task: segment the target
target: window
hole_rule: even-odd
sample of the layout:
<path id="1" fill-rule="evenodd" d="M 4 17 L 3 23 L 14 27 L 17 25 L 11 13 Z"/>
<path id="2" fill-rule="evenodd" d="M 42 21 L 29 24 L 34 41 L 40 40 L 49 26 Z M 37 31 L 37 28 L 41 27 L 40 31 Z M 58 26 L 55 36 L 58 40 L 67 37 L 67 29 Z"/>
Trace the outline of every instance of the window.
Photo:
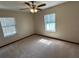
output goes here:
<path id="1" fill-rule="evenodd" d="M 45 31 L 55 32 L 56 31 L 56 27 L 54 26 L 56 26 L 55 19 L 55 13 L 51 14 L 49 14 L 44 16 L 45 29 Z"/>
<path id="2" fill-rule="evenodd" d="M 15 24 L 16 26 L 15 21 L 15 19 L 11 17 L 3 17 L 1 18 L 0 19 L 0 20 L 3 32 L 4 36 L 5 37 L 10 36 L 16 34 Z"/>

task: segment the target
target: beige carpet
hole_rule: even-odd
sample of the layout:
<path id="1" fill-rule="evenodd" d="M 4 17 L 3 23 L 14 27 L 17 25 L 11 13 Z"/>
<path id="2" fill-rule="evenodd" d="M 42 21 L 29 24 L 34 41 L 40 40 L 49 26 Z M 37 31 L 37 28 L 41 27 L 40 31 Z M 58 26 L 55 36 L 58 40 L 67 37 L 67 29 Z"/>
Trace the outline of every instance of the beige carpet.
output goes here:
<path id="1" fill-rule="evenodd" d="M 0 57 L 3 58 L 1 57 L 6 58 L 29 58 L 27 57 L 34 58 L 54 58 L 65 57 L 63 58 L 70 57 L 79 57 L 79 45 L 74 44 L 61 41 L 48 38 L 36 35 L 34 35 L 32 36 L 27 38 L 15 43 L 2 48 L 0 48 Z"/>

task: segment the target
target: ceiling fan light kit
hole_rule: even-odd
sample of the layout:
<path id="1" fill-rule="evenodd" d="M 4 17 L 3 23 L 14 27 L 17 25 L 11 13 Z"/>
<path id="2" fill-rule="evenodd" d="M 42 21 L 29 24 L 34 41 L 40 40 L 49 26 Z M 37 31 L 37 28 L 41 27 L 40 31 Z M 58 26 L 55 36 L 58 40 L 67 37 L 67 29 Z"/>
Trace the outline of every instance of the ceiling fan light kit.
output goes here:
<path id="1" fill-rule="evenodd" d="M 39 11 L 36 9 L 30 9 L 30 12 L 33 13 L 37 13 Z"/>
<path id="2" fill-rule="evenodd" d="M 25 2 L 26 5 L 29 6 L 29 9 L 31 13 L 37 13 L 39 11 L 43 9 L 40 9 L 40 7 L 46 6 L 46 4 L 40 4 L 40 5 L 36 5 L 35 3 L 36 3 L 36 1 Z M 23 10 L 28 8 L 24 8 Z M 22 9 L 21 10 L 22 10 Z"/>

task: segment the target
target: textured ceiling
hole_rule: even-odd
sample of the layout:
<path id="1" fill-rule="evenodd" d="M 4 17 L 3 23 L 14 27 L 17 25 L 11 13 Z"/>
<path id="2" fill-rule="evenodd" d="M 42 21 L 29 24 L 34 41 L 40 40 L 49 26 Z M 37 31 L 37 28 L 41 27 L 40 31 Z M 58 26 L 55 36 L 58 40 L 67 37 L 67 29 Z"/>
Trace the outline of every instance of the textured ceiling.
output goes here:
<path id="1" fill-rule="evenodd" d="M 0 9 L 5 9 L 9 10 L 22 11 L 19 9 L 23 8 L 27 8 L 29 7 L 23 3 L 26 1 L 0 1 Z M 46 3 L 46 6 L 42 7 L 41 8 L 41 9 L 45 9 L 51 7 L 52 7 L 65 2 L 66 1 L 37 1 L 36 4 L 37 5 L 44 3 Z M 24 11 L 27 11 L 28 13 L 28 10 L 28 9 Z"/>

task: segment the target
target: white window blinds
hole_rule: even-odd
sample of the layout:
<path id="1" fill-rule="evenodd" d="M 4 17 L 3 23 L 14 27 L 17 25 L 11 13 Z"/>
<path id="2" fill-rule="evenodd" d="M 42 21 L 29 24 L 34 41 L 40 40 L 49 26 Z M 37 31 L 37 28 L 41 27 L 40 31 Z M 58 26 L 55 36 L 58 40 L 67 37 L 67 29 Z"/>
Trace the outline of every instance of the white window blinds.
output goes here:
<path id="1" fill-rule="evenodd" d="M 3 32 L 4 36 L 5 37 L 16 34 L 16 30 L 15 25 L 16 27 L 15 18 L 9 17 L 3 17 L 1 18 L 0 19 L 0 20 Z"/>
<path id="2" fill-rule="evenodd" d="M 44 16 L 45 29 L 45 31 L 55 32 L 56 30 L 56 24 L 55 17 L 55 13 L 51 14 L 49 14 Z"/>

